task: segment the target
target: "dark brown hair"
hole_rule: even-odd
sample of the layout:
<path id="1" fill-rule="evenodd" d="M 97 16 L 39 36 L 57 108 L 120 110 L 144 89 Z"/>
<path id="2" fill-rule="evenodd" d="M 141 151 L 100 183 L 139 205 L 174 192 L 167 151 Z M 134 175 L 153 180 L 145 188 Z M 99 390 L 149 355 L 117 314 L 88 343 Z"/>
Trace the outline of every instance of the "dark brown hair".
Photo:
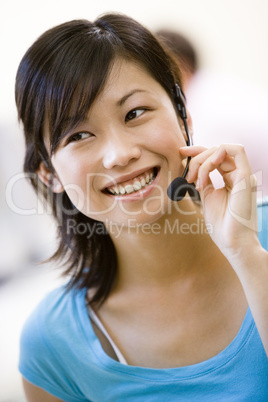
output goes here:
<path id="1" fill-rule="evenodd" d="M 199 63 L 198 60 L 198 56 L 196 50 L 191 42 L 183 35 L 175 31 L 167 29 L 159 29 L 156 33 L 157 36 L 164 45 L 168 46 L 175 56 L 182 67 L 187 71 L 193 74 L 197 71 Z"/>
<path id="2" fill-rule="evenodd" d="M 52 193 L 51 189 L 42 184 L 35 174 L 42 160 L 54 172 L 49 156 L 55 152 L 62 136 L 81 121 L 104 86 L 115 59 L 122 58 L 140 63 L 164 88 L 172 100 L 172 91 L 176 81 L 180 86 L 180 74 L 176 65 L 171 56 L 166 52 L 152 33 L 134 20 L 121 14 L 106 14 L 97 19 L 94 23 L 84 20 L 74 20 L 52 28 L 39 37 L 26 53 L 19 66 L 16 79 L 16 101 L 19 119 L 23 122 L 26 144 L 24 171 L 31 174 L 31 182 L 36 191 L 51 204 L 54 215 L 58 222 L 59 242 L 58 251 L 50 258 L 65 259 L 66 267 L 65 274 L 71 274 L 70 286 L 87 287 L 95 290 L 91 302 L 103 302 L 108 295 L 114 282 L 117 266 L 116 252 L 112 241 L 101 222 L 103 230 L 97 230 L 89 239 L 86 233 L 82 234 L 68 230 L 68 219 L 73 219 L 77 228 L 80 223 L 96 228 L 96 221 L 87 217 L 75 208 L 65 192 L 58 194 Z M 44 123 L 48 125 L 51 148 L 49 153 L 44 144 Z"/>

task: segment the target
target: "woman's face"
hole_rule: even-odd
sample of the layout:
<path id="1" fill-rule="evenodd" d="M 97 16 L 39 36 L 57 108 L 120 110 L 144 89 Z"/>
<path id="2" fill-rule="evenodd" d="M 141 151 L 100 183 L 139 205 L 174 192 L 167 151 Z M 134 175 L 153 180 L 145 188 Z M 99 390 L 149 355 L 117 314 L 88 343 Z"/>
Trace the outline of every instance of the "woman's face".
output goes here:
<path id="1" fill-rule="evenodd" d="M 87 216 L 102 222 L 115 222 L 128 225 L 155 221 L 168 212 L 169 201 L 166 192 L 169 183 L 176 177 L 182 174 L 183 168 L 178 148 L 185 145 L 185 140 L 179 124 L 179 120 L 169 97 L 160 84 L 141 67 L 135 63 L 120 60 L 115 63 L 104 89 L 91 107 L 85 120 L 63 138 L 57 150 L 52 157 L 52 163 L 56 172 L 57 182 L 54 191 L 59 192 L 64 189 L 77 209 Z"/>

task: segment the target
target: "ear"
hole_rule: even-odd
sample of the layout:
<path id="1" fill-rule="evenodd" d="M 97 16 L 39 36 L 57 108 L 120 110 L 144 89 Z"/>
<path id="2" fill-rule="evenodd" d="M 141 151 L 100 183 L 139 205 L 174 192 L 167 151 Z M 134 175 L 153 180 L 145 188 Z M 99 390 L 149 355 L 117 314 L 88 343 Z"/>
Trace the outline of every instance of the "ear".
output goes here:
<path id="1" fill-rule="evenodd" d="M 59 179 L 56 173 L 52 173 L 50 170 L 42 160 L 36 172 L 37 173 L 40 180 L 55 193 L 60 193 L 64 191 L 64 188 Z"/>

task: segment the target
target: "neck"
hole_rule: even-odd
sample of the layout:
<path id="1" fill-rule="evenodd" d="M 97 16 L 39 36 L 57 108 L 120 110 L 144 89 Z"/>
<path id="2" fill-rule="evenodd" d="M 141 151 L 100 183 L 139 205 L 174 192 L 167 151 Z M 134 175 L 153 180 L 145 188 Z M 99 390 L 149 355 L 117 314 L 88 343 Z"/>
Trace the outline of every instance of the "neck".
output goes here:
<path id="1" fill-rule="evenodd" d="M 206 228 L 203 217 L 197 205 L 193 203 L 185 209 L 183 215 L 176 211 L 152 223 L 141 224 L 131 227 L 122 228 L 121 233 L 116 236 L 115 233 L 110 233 L 116 247 L 118 259 L 118 267 L 117 286 L 121 287 L 126 285 L 131 286 L 153 286 L 163 286 L 187 276 L 194 271 L 198 271 L 200 260 L 204 258 L 204 247 L 210 247 L 215 248 Z"/>

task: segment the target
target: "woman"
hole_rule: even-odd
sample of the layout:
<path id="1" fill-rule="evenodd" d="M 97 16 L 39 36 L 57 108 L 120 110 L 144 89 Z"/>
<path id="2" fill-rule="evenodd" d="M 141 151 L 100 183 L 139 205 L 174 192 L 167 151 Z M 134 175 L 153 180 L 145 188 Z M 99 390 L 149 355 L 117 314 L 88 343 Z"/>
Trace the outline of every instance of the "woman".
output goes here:
<path id="1" fill-rule="evenodd" d="M 256 231 L 255 181 L 242 146 L 230 144 L 211 149 L 190 146 L 191 120 L 180 92 L 180 74 L 170 55 L 147 29 L 125 16 L 108 13 L 93 23 L 82 20 L 68 22 L 45 32 L 29 49 L 19 66 L 16 84 L 16 100 L 26 139 L 25 171 L 37 174 L 31 176 L 34 187 L 52 206 L 59 228 L 59 247 L 54 258 L 65 258 L 66 274 L 71 275 L 68 285 L 54 290 L 39 305 L 25 324 L 21 339 L 20 368 L 28 401 L 83 401 L 246 400 L 253 396 L 260 401 L 268 398 L 268 326 L 267 313 L 268 255 L 259 242 Z M 188 183 L 195 183 L 201 197 L 201 204 L 194 190 L 178 198 L 178 188 L 173 189 L 171 197 L 181 199 L 174 202 L 168 198 L 166 191 L 172 180 L 187 174 Z M 222 189 L 215 191 L 208 175 L 214 168 L 219 170 L 226 184 Z"/>

